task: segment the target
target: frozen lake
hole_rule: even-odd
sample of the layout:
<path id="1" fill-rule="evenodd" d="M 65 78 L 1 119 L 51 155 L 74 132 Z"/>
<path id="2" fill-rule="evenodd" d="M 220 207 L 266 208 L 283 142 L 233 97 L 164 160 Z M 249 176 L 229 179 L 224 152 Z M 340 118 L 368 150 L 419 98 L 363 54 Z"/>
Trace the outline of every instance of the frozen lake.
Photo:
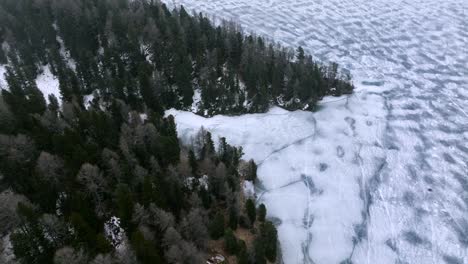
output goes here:
<path id="1" fill-rule="evenodd" d="M 269 210 L 268 216 L 277 220 L 283 259 L 286 264 L 305 263 L 468 263 L 468 0 L 417 0 L 413 1 L 393 0 L 324 0 L 320 1 L 302 0 L 289 1 L 275 0 L 176 0 L 169 3 L 183 4 L 188 8 L 240 23 L 246 31 L 255 31 L 288 46 L 302 46 L 321 61 L 334 60 L 351 71 L 358 89 L 353 96 L 325 99 L 318 113 L 288 112 L 275 107 L 269 113 L 230 117 L 201 118 L 190 113 L 169 111 L 177 117 L 179 135 L 187 140 L 202 124 L 216 135 L 226 136 L 229 143 L 244 146 L 245 158 L 254 158 L 259 164 L 259 176 L 261 184 L 258 188 L 259 201 L 264 202 Z"/>

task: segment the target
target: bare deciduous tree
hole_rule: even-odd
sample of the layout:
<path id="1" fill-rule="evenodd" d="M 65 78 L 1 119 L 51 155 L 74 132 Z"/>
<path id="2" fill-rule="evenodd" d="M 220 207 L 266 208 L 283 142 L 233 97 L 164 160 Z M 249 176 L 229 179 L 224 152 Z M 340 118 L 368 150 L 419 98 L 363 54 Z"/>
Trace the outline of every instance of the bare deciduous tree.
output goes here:
<path id="1" fill-rule="evenodd" d="M 35 155 L 36 149 L 33 141 L 28 137 L 24 135 L 20 134 L 16 136 L 0 135 L 0 160 L 3 159 L 11 164 L 20 164 L 18 165 L 25 164 L 31 162 Z"/>
<path id="2" fill-rule="evenodd" d="M 20 202 L 24 204 L 30 204 L 24 196 L 16 194 L 9 190 L 8 190 L 1 193 L 0 196 L 0 238 L 8 232 L 14 229 L 19 223 L 19 217 L 16 212 L 17 207 Z"/>
<path id="3" fill-rule="evenodd" d="M 0 94 L 0 130 L 5 132 L 9 132 L 13 128 L 15 123 L 15 119 L 12 112 L 11 112 L 9 107 L 3 99 L 3 98 Z"/>
<path id="4" fill-rule="evenodd" d="M 135 206 L 132 221 L 137 224 L 140 225 L 154 227 L 164 231 L 170 227 L 173 227 L 175 224 L 175 219 L 173 215 L 169 212 L 167 212 L 159 208 L 154 204 L 149 205 L 148 209 L 145 209 L 142 205 L 138 204 Z"/>
<path id="5" fill-rule="evenodd" d="M 59 247 L 64 245 L 69 237 L 70 233 L 69 228 L 66 223 L 54 215 L 48 214 L 44 214 L 39 221 L 42 229 L 46 237 L 55 247 Z"/>
<path id="6" fill-rule="evenodd" d="M 113 257 L 109 254 L 100 254 L 96 256 L 89 264 L 113 264 L 114 262 L 114 261 Z"/>
<path id="7" fill-rule="evenodd" d="M 63 160 L 56 156 L 42 151 L 37 161 L 36 169 L 39 174 L 46 182 L 51 184 L 55 186 L 60 183 L 63 178 L 64 174 L 64 164 Z"/>
<path id="8" fill-rule="evenodd" d="M 179 244 L 182 239 L 182 238 L 178 231 L 173 228 L 174 227 L 169 227 L 166 231 L 162 240 L 163 244 L 163 246 L 168 247 Z"/>
<path id="9" fill-rule="evenodd" d="M 95 210 L 98 215 L 102 216 L 105 211 L 103 199 L 103 195 L 107 189 L 107 184 L 105 180 L 102 176 L 98 167 L 85 162 L 78 173 L 77 178 L 78 182 L 82 184 L 85 189 L 85 194 L 89 195 L 93 200 L 96 206 Z"/>
<path id="10" fill-rule="evenodd" d="M 174 245 L 169 248 L 166 252 L 166 258 L 169 263 L 188 263 L 199 264 L 206 263 L 206 261 L 202 254 L 198 250 L 193 244 L 182 240 L 178 245 Z"/>
<path id="11" fill-rule="evenodd" d="M 181 224 L 181 230 L 185 238 L 195 243 L 198 248 L 204 248 L 208 239 L 208 231 L 206 227 L 206 222 L 205 217 L 201 209 L 192 209 L 189 213 L 184 219 Z"/>
<path id="12" fill-rule="evenodd" d="M 87 257 L 85 253 L 81 250 L 77 251 L 74 249 L 70 247 L 65 247 L 60 249 L 55 252 L 54 260 L 54 264 L 87 264 Z"/>

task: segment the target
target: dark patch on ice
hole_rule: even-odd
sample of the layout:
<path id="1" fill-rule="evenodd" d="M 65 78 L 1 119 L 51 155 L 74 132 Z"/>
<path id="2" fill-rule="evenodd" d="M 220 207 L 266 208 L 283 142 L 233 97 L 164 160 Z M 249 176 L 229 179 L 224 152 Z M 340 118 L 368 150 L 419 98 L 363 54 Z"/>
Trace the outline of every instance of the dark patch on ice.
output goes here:
<path id="1" fill-rule="evenodd" d="M 421 118 L 419 114 L 407 114 L 405 115 L 404 116 L 404 120 L 409 120 L 413 121 L 418 122 L 422 119 Z"/>
<path id="2" fill-rule="evenodd" d="M 356 120 L 355 119 L 350 117 L 346 117 L 345 120 L 348 124 L 353 132 L 353 134 L 355 130 L 355 126 Z"/>
<path id="3" fill-rule="evenodd" d="M 420 245 L 425 243 L 425 240 L 419 236 L 416 232 L 412 231 L 407 231 L 403 233 L 403 236 L 406 241 L 413 245 Z"/>
<path id="4" fill-rule="evenodd" d="M 464 146 L 460 144 L 456 144 L 456 147 L 462 151 L 463 152 L 468 154 L 468 147 Z"/>
<path id="5" fill-rule="evenodd" d="M 403 200 L 406 204 L 407 205 L 412 207 L 413 206 L 414 206 L 415 197 L 414 193 L 407 191 L 403 194 Z"/>
<path id="6" fill-rule="evenodd" d="M 312 151 L 313 153 L 317 155 L 321 155 L 323 152 L 323 150 L 318 148 L 314 148 Z"/>
<path id="7" fill-rule="evenodd" d="M 463 176 L 463 175 L 456 172 L 452 172 L 452 173 L 457 181 L 458 181 L 462 188 L 465 192 L 468 192 L 468 176 Z"/>
<path id="8" fill-rule="evenodd" d="M 314 219 L 313 215 L 310 215 L 309 210 L 306 210 L 303 217 L 303 224 L 304 228 L 308 229 L 313 226 L 312 225 L 314 221 Z"/>
<path id="9" fill-rule="evenodd" d="M 327 170 L 328 166 L 328 164 L 324 163 L 320 163 L 319 166 L 319 171 L 322 172 L 326 170 Z"/>
<path id="10" fill-rule="evenodd" d="M 398 252 L 398 249 L 397 249 L 395 241 L 393 239 L 389 239 L 385 241 L 385 243 L 392 251 L 397 252 Z"/>
<path id="11" fill-rule="evenodd" d="M 344 150 L 342 146 L 339 146 L 336 148 L 337 154 L 338 157 L 342 158 L 345 154 Z"/>
<path id="12" fill-rule="evenodd" d="M 362 81 L 361 83 L 362 85 L 371 86 L 379 86 L 379 87 L 384 85 L 386 83 L 383 81 Z"/>
<path id="13" fill-rule="evenodd" d="M 444 124 L 440 124 L 439 126 L 438 124 L 438 129 L 443 132 L 448 133 L 449 133 L 449 134 L 454 132 L 452 128 Z"/>
<path id="14" fill-rule="evenodd" d="M 372 126 L 373 124 L 373 122 L 369 120 L 367 120 L 366 123 L 367 126 Z"/>
<path id="15" fill-rule="evenodd" d="M 349 258 L 346 259 L 340 262 L 340 264 L 353 264 L 352 260 Z"/>
<path id="16" fill-rule="evenodd" d="M 433 115 L 430 113 L 426 111 L 425 111 L 421 114 L 422 118 L 426 119 L 430 119 L 433 118 Z"/>
<path id="17" fill-rule="evenodd" d="M 415 211 L 415 215 L 417 219 L 420 219 L 427 215 L 428 215 L 428 211 L 424 209 L 419 207 L 420 208 L 416 208 Z"/>
<path id="18" fill-rule="evenodd" d="M 417 173 L 413 165 L 407 165 L 407 170 L 409 174 L 411 179 L 414 180 L 418 179 L 417 178 Z"/>
<path id="19" fill-rule="evenodd" d="M 402 109 L 407 110 L 413 110 L 420 109 L 420 104 L 415 102 L 411 102 L 413 103 L 406 104 L 402 106 Z"/>
<path id="20" fill-rule="evenodd" d="M 453 256 L 445 255 L 444 254 L 443 259 L 447 264 L 463 264 L 463 260 L 459 258 Z"/>
<path id="21" fill-rule="evenodd" d="M 356 41 L 350 38 L 347 38 L 343 40 L 343 44 L 348 45 L 356 43 Z"/>
<path id="22" fill-rule="evenodd" d="M 406 61 L 402 61 L 401 64 L 408 70 L 412 69 L 413 65 L 412 67 L 412 64 Z"/>
<path id="23" fill-rule="evenodd" d="M 363 240 L 367 238 L 367 223 L 366 222 L 356 225 L 354 225 L 354 229 L 355 235 L 353 238 L 353 243 L 359 243 L 363 241 Z"/>
<path id="24" fill-rule="evenodd" d="M 456 162 L 450 154 L 446 153 L 444 153 L 443 156 L 445 161 L 446 161 L 452 164 L 455 164 Z"/>
<path id="25" fill-rule="evenodd" d="M 424 179 L 424 181 L 428 184 L 432 184 L 430 185 L 434 184 L 435 181 L 433 177 L 428 175 L 425 175 L 423 179 Z"/>
<path id="26" fill-rule="evenodd" d="M 273 223 L 276 227 L 280 226 L 282 223 L 281 219 L 276 217 L 268 217 L 268 220 Z"/>
<path id="27" fill-rule="evenodd" d="M 313 178 L 304 174 L 301 174 L 301 179 L 304 184 L 309 191 L 311 196 L 312 195 L 317 193 L 321 193 L 319 191 L 319 189 L 317 189 L 312 179 Z"/>
<path id="28" fill-rule="evenodd" d="M 313 237 L 311 233 L 307 233 L 307 237 L 306 241 L 302 243 L 301 248 L 302 246 L 302 253 L 304 258 L 303 261 L 304 264 L 313 264 L 314 262 L 311 258 L 309 254 L 309 250 L 312 240 Z"/>
<path id="29" fill-rule="evenodd" d="M 442 144 L 443 146 L 448 147 L 452 146 L 453 143 L 450 142 L 446 140 L 439 140 L 438 142 Z"/>
<path id="30" fill-rule="evenodd" d="M 394 150 L 399 151 L 400 149 L 398 146 L 393 143 L 391 143 L 387 145 L 387 149 L 390 150 Z"/>
<path id="31" fill-rule="evenodd" d="M 468 247 L 468 220 L 464 219 L 460 219 L 459 223 L 454 220 L 452 221 L 451 225 L 455 232 L 460 243 Z"/>

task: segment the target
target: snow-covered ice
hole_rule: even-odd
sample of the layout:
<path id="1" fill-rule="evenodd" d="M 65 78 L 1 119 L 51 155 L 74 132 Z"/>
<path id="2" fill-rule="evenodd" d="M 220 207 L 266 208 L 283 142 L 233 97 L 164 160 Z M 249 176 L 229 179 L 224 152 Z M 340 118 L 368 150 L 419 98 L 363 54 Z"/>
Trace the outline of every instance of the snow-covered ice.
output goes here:
<path id="1" fill-rule="evenodd" d="M 468 2 L 464 0 L 419 0 L 415 1 L 391 0 L 300 0 L 292 1 L 270 0 L 255 1 L 241 0 L 175 0 L 167 4 L 183 4 L 188 8 L 221 18 L 239 22 L 246 31 L 253 31 L 292 47 L 302 46 L 321 61 L 335 61 L 351 71 L 358 89 L 350 97 L 326 98 L 319 112 L 288 112 L 276 107 L 267 113 L 232 117 L 217 116 L 207 119 L 185 112 L 167 111 L 177 117 L 179 137 L 187 141 L 202 125 L 216 136 L 225 136 L 231 144 L 243 146 L 246 158 L 253 158 L 259 165 L 258 200 L 267 205 L 269 217 L 277 220 L 284 263 L 468 263 L 468 22 L 467 18 Z"/>
<path id="2" fill-rule="evenodd" d="M 179 135 L 186 143 L 191 142 L 191 138 L 202 125 L 213 133 L 214 138 L 226 136 L 230 144 L 244 146 L 245 159 L 254 159 L 259 165 L 258 173 L 260 182 L 259 202 L 265 203 L 268 209 L 268 217 L 277 219 L 284 259 L 291 263 L 302 263 L 304 255 L 297 253 L 296 249 L 307 250 L 326 261 L 338 262 L 348 257 L 354 234 L 354 226 L 363 222 L 361 212 L 364 208 L 364 203 L 359 195 L 362 188 L 359 183 L 363 181 L 364 177 L 370 178 L 377 169 L 378 159 L 384 159 L 384 151 L 373 145 L 379 144 L 378 138 L 384 130 L 380 125 L 372 126 L 366 125 L 366 121 L 378 123 L 386 117 L 381 97 L 366 94 L 349 97 L 343 97 L 336 101 L 324 104 L 321 111 L 315 113 L 299 111 L 289 112 L 279 108 L 272 108 L 267 114 L 256 114 L 234 117 L 217 116 L 208 119 L 186 112 L 171 110 L 166 113 L 176 116 Z M 372 101 L 366 109 L 356 108 L 363 100 Z M 355 138 L 356 130 L 366 134 L 367 141 Z M 365 160 L 357 162 L 359 152 L 374 153 L 360 158 Z M 349 107 L 356 112 L 353 121 L 346 114 L 350 112 Z M 371 117 L 365 115 L 372 108 L 376 109 L 376 115 Z M 337 243 L 346 247 L 334 247 Z"/>
<path id="3" fill-rule="evenodd" d="M 42 73 L 37 76 L 36 80 L 36 84 L 39 90 L 42 92 L 45 99 L 48 104 L 49 102 L 48 95 L 53 94 L 58 100 L 60 104 L 61 102 L 61 95 L 59 87 L 59 81 L 57 77 L 51 72 L 50 67 L 49 65 L 46 65 L 42 67 Z"/>

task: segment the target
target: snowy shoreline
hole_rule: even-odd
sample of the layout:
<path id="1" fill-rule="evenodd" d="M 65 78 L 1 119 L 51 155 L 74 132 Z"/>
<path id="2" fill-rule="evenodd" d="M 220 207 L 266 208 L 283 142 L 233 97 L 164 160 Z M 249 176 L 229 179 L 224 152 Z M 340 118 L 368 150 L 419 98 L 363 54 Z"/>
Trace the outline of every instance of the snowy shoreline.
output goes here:
<path id="1" fill-rule="evenodd" d="M 265 191 L 261 197 L 269 209 L 269 215 L 282 220 L 278 230 L 285 263 L 340 263 L 347 260 L 356 263 L 468 263 L 468 181 L 465 176 L 468 168 L 468 113 L 468 57 L 466 49 L 466 29 L 468 25 L 462 10 L 468 9 L 468 2 L 460 0 L 441 1 L 429 0 L 409 4 L 399 0 L 373 1 L 328 0 L 319 2 L 307 0 L 287 2 L 277 0 L 253 2 L 245 0 L 202 1 L 178 0 L 175 4 L 237 22 L 247 30 L 271 37 L 282 44 L 292 47 L 302 46 L 322 61 L 335 61 L 352 72 L 357 89 L 352 96 L 340 98 L 326 98 L 321 103 L 321 109 L 315 113 L 289 112 L 275 108 L 264 114 L 245 115 L 241 117 L 215 117 L 208 119 L 196 117 L 189 113 L 168 111 L 175 115 L 180 137 L 189 136 L 197 126 L 203 125 L 215 134 L 225 136 L 230 144 L 243 146 L 247 158 L 254 158 L 259 164 L 259 177 L 265 184 Z"/>

